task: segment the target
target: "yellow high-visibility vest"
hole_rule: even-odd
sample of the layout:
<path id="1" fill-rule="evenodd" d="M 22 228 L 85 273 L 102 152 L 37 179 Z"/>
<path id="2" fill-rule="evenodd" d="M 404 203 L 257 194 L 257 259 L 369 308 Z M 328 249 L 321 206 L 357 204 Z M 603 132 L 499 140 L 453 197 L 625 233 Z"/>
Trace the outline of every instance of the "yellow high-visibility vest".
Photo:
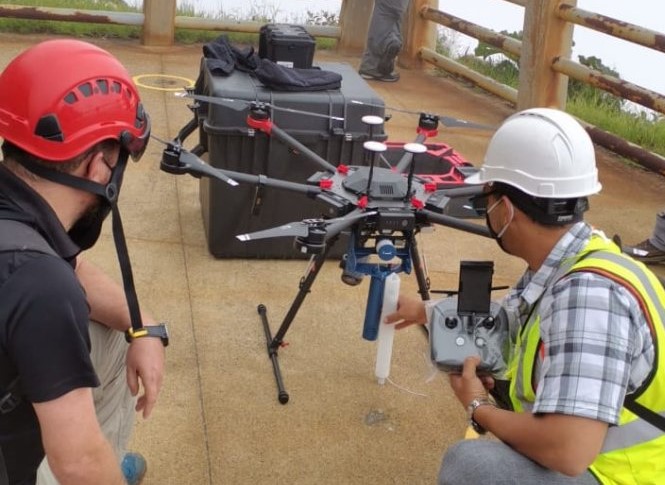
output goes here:
<path id="1" fill-rule="evenodd" d="M 665 359 L 661 351 L 661 345 L 665 343 L 665 290 L 655 275 L 642 264 L 627 257 L 612 243 L 601 236 L 594 234 L 585 248 L 567 263 L 569 267 L 562 275 L 577 271 L 594 272 L 609 278 L 624 286 L 637 300 L 649 324 L 656 352 L 654 368 L 641 388 L 632 397 L 635 402 L 659 416 L 665 419 Z M 629 410 L 627 406 L 632 408 L 625 400 L 618 425 L 609 427 L 601 452 L 589 469 L 603 485 L 665 485 L 665 432 Z M 537 359 L 544 352 L 540 335 L 540 318 L 537 306 L 518 334 L 512 357 L 509 364 L 510 396 L 515 412 L 531 411 L 535 399 L 536 389 L 535 371 Z"/>

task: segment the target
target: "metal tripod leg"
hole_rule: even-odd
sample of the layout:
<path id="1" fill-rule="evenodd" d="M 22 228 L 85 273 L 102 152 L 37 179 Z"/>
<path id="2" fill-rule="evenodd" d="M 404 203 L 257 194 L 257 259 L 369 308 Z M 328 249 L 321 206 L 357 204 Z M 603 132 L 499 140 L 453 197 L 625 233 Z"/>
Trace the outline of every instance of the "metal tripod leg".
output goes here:
<path id="1" fill-rule="evenodd" d="M 302 304 L 319 272 L 329 252 L 336 242 L 337 237 L 333 237 L 327 244 L 323 252 L 315 256 L 311 263 L 311 269 L 303 280 L 301 280 L 299 290 L 286 315 L 283 320 L 281 325 L 274 337 L 272 336 L 267 316 L 267 309 L 265 305 L 260 304 L 257 309 L 261 319 L 267 343 L 267 347 L 268 355 L 271 360 L 274 374 L 278 390 L 278 401 L 282 404 L 286 404 L 289 399 L 289 395 L 286 391 L 283 381 L 278 359 L 278 349 L 282 345 L 284 337 Z"/>
<path id="2" fill-rule="evenodd" d="M 412 263 L 418 286 L 422 301 L 430 300 L 430 295 L 429 291 L 430 285 L 429 280 L 424 270 L 415 235 L 415 233 L 413 233 L 410 240 L 411 250 L 411 255 Z M 429 333 L 427 325 L 420 325 L 427 337 L 429 337 Z"/>
<path id="3" fill-rule="evenodd" d="M 429 281 L 423 267 L 415 235 L 415 233 L 412 233 L 410 240 L 412 265 L 416 276 L 419 292 L 423 301 L 431 300 L 429 291 L 430 285 Z"/>

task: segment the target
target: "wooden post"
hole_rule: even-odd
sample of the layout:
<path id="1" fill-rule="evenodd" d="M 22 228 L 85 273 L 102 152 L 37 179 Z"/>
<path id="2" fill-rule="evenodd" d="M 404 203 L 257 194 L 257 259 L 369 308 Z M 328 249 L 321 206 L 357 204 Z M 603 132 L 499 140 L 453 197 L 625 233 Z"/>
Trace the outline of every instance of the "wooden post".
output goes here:
<path id="1" fill-rule="evenodd" d="M 555 58 L 560 57 L 570 58 L 572 50 L 573 24 L 562 20 L 556 15 L 556 11 L 561 4 L 576 6 L 578 0 L 540 0 L 526 2 L 523 32 L 522 51 L 520 62 L 519 84 L 517 109 L 521 110 L 533 107 L 550 107 L 565 110 L 567 95 L 568 77 L 550 69 Z"/>
<path id="2" fill-rule="evenodd" d="M 438 0 L 411 0 L 403 26 L 404 45 L 398 60 L 398 66 L 409 69 L 420 68 L 424 65 L 420 55 L 420 48 L 425 47 L 435 50 L 437 35 L 436 24 L 420 17 L 420 12 L 423 8 L 428 6 L 438 10 Z"/>
<path id="3" fill-rule="evenodd" d="M 173 46 L 175 38 L 175 26 L 176 0 L 143 0 L 144 23 L 142 33 L 142 44 L 148 46 Z"/>
<path id="4" fill-rule="evenodd" d="M 345 55 L 361 55 L 365 47 L 369 24 L 374 4 L 373 0 L 343 0 L 340 15 L 340 25 L 341 35 L 337 47 L 339 53 Z"/>

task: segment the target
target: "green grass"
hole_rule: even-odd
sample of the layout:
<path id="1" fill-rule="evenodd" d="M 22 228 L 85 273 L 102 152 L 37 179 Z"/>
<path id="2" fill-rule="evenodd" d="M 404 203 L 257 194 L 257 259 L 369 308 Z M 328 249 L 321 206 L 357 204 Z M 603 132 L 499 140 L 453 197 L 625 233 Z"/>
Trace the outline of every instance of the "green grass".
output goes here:
<path id="1" fill-rule="evenodd" d="M 569 90 L 569 97 L 566 110 L 571 114 L 601 129 L 614 134 L 661 156 L 665 156 L 665 118 L 657 122 L 643 114 L 632 113 L 617 108 L 611 101 L 612 97 L 602 91 L 586 85 L 583 89 Z M 463 56 L 455 60 L 470 68 L 514 88 L 518 88 L 518 70 L 506 63 L 492 64 L 484 61 L 474 56 Z"/>
<path id="2" fill-rule="evenodd" d="M 27 34 L 35 33 L 70 36 L 84 38 L 140 39 L 141 35 L 141 27 L 109 24 L 97 24 L 61 21 L 35 20 L 0 18 L 0 32 Z M 32 7 L 42 7 L 125 12 L 137 12 L 141 10 L 122 0 L 0 0 L 0 3 L 11 5 L 22 5 Z M 263 23 L 273 23 L 278 11 L 277 7 L 263 6 L 265 7 L 251 7 L 247 18 L 241 19 L 234 14 L 225 12 L 221 9 L 215 13 L 208 13 L 197 9 L 193 3 L 184 2 L 179 6 L 176 15 L 181 16 L 196 16 L 204 18 Z M 186 29 L 176 29 L 175 42 L 188 44 L 209 42 L 225 32 Z M 331 25 L 339 21 L 337 16 L 328 12 L 313 12 L 307 11 L 306 23 Z M 245 45 L 258 45 L 258 34 L 232 32 L 227 34 L 232 42 Z M 316 40 L 318 49 L 330 49 L 336 46 L 336 39 L 321 38 Z"/>

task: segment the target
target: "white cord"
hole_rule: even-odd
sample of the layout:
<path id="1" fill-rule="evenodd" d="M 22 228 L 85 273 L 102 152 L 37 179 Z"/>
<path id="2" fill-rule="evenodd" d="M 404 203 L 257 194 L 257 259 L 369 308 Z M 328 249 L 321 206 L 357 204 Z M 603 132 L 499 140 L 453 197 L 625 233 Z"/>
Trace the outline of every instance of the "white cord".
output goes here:
<path id="1" fill-rule="evenodd" d="M 413 391 L 399 385 L 393 381 L 388 377 L 389 378 L 386 378 L 387 382 L 388 382 L 400 390 L 414 395 L 424 397 L 428 397 L 428 395 L 426 394 Z"/>

